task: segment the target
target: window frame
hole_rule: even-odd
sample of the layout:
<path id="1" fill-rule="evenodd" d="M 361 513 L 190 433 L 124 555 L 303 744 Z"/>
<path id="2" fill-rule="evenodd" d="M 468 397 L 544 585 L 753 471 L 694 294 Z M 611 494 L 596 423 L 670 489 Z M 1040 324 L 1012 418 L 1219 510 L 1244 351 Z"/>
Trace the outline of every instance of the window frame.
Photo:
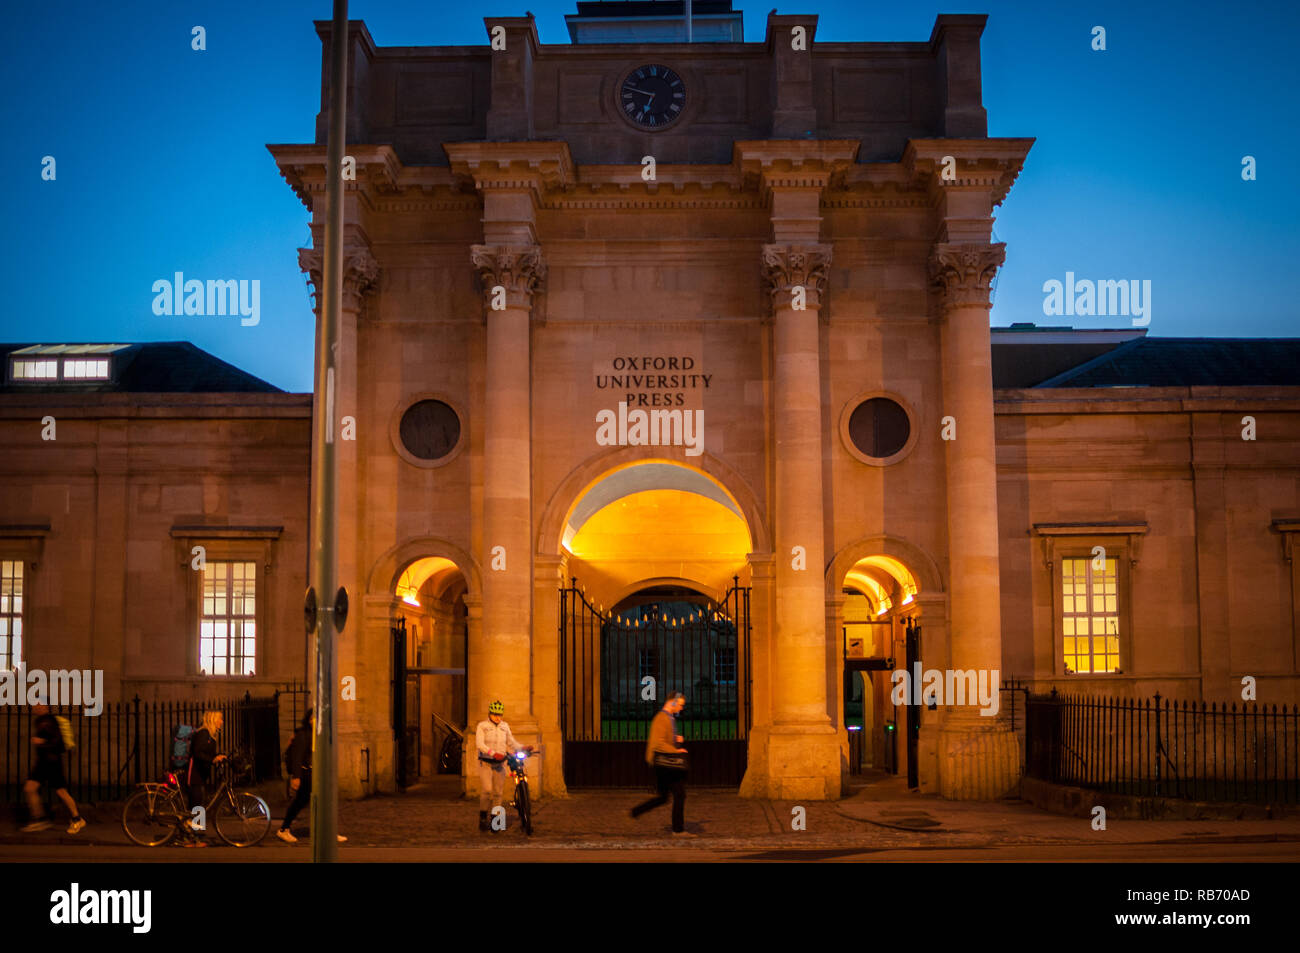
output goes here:
<path id="1" fill-rule="evenodd" d="M 841 407 L 837 428 L 842 447 L 856 460 L 867 465 L 881 468 L 891 466 L 906 459 L 916 447 L 920 436 L 917 413 L 912 403 L 897 392 L 880 389 L 870 389 L 857 393 Z M 861 404 L 875 398 L 884 398 L 898 405 L 908 417 L 909 435 L 903 446 L 896 452 L 886 457 L 876 458 L 863 453 L 852 440 L 849 424 L 853 414 Z"/>
<path id="2" fill-rule="evenodd" d="M 1136 637 L 1133 626 L 1133 580 L 1140 555 L 1142 540 L 1147 531 L 1147 523 L 1103 523 L 1035 524 L 1032 531 L 1042 539 L 1044 560 L 1051 588 L 1052 670 L 1055 677 L 1063 679 L 1094 679 L 1119 678 L 1134 675 L 1133 644 Z M 1064 637 L 1064 559 L 1084 559 L 1091 563 L 1095 546 L 1103 546 L 1106 558 L 1116 558 L 1117 605 L 1119 626 L 1119 670 L 1110 672 L 1067 672 L 1065 666 Z"/>
<path id="3" fill-rule="evenodd" d="M 0 525 L 0 561 L 21 562 L 23 571 L 23 607 L 21 613 L 23 625 L 21 663 L 25 665 L 31 659 L 31 623 L 34 615 L 32 598 L 36 590 L 39 567 L 42 560 L 45 540 L 50 534 L 50 525 L 46 523 L 33 523 L 27 524 L 9 523 Z"/>
<path id="4" fill-rule="evenodd" d="M 274 565 L 274 545 L 282 532 L 283 527 L 238 527 L 174 526 L 171 533 L 176 542 L 185 595 L 185 676 L 210 680 L 251 681 L 268 678 L 269 664 L 269 641 L 272 637 L 267 620 L 273 617 L 272 605 L 273 593 L 271 582 Z M 203 573 L 193 568 L 193 546 L 204 546 L 204 564 L 227 562 L 250 562 L 254 564 L 255 610 L 252 617 L 255 627 L 254 670 L 252 674 L 218 674 L 202 672 Z"/>

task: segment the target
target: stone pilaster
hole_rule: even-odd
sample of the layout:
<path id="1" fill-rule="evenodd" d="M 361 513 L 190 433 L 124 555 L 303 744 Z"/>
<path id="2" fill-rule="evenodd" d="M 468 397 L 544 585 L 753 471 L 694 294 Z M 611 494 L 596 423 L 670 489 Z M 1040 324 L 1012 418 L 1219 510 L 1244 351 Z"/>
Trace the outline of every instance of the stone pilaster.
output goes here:
<path id="1" fill-rule="evenodd" d="M 355 677 L 357 702 L 341 702 L 336 706 L 340 795 L 353 798 L 392 784 L 393 740 L 388 713 L 391 707 L 380 702 L 390 695 L 391 650 L 387 626 L 367 620 L 362 608 L 364 581 L 359 559 L 362 550 L 360 504 L 363 494 L 358 459 L 358 442 L 369 440 L 369 435 L 357 432 L 356 439 L 343 439 L 343 418 L 352 417 L 359 421 L 365 417 L 359 404 L 358 323 L 368 296 L 377 289 L 380 270 L 361 231 L 353 226 L 346 228 L 343 258 L 343 292 L 337 352 L 333 423 L 336 446 L 337 526 L 339 584 L 347 590 L 352 608 L 344 633 L 337 643 L 339 677 Z M 318 247 L 299 249 L 299 265 L 311 283 L 318 317 L 322 274 L 322 242 L 316 241 Z M 362 785 L 361 748 L 370 749 L 370 784 Z M 314 647 L 309 647 L 309 684 L 315 684 Z M 313 443 L 323 436 L 313 431 Z"/>
<path id="2" fill-rule="evenodd" d="M 943 414 L 955 419 L 955 439 L 945 440 L 950 579 L 950 666 L 956 670 L 1000 670 L 1002 666 L 996 470 L 989 320 L 989 286 L 1006 253 L 1003 244 L 971 243 L 936 243 L 929 261 L 931 280 L 940 305 L 944 394 Z M 983 717 L 976 705 L 948 706 L 943 711 L 937 750 L 940 794 L 953 799 L 992 799 L 1004 795 L 1019 780 L 1019 743 L 1002 717 Z"/>
<path id="3" fill-rule="evenodd" d="M 481 280 L 487 326 L 484 417 L 483 551 L 479 558 L 483 571 L 482 645 L 476 655 L 477 666 L 469 670 L 469 708 L 471 721 L 482 716 L 494 698 L 505 702 L 507 719 L 520 737 L 537 730 L 531 688 L 533 574 L 531 516 L 530 319 L 533 297 L 545 275 L 540 249 L 533 243 L 472 245 L 470 258 Z"/>

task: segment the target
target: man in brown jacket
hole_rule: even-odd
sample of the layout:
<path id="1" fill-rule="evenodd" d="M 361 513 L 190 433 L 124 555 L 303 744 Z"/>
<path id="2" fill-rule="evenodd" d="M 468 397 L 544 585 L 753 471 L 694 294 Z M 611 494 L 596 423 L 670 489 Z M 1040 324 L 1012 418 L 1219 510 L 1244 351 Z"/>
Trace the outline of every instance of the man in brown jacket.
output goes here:
<path id="1" fill-rule="evenodd" d="M 679 692 L 673 692 L 669 697 L 662 709 L 655 715 L 650 728 L 646 749 L 646 760 L 655 770 L 658 795 L 632 808 L 630 814 L 634 818 L 666 803 L 670 791 L 673 799 L 672 826 L 674 837 L 696 837 L 684 829 L 685 771 L 654 764 L 656 753 L 685 753 L 687 749 L 680 747 L 683 737 L 676 732 L 675 717 L 685 706 L 685 697 Z"/>

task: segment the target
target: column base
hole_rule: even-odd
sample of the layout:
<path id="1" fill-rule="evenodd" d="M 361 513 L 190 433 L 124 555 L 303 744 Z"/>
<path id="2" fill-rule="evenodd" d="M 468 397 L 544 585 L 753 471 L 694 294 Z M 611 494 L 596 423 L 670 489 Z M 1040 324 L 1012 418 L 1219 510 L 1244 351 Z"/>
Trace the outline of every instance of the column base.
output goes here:
<path id="1" fill-rule="evenodd" d="M 742 797 L 779 800 L 836 800 L 842 793 L 842 749 L 840 733 L 827 724 L 803 726 L 766 726 L 753 728 L 750 733 L 748 753 L 748 767 L 739 792 Z"/>
<path id="2" fill-rule="evenodd" d="M 1018 792 L 1018 785 L 1023 772 L 1023 754 L 1018 737 L 1005 725 L 994 719 L 976 719 L 953 718 L 938 731 L 939 794 L 949 800 L 995 800 Z"/>

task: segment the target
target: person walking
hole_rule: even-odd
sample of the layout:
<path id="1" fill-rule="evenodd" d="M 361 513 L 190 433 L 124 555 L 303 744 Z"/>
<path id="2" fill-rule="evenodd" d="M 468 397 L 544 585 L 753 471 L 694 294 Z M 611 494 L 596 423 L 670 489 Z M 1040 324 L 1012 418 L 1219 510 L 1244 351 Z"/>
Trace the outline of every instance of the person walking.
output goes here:
<path id="1" fill-rule="evenodd" d="M 294 736 L 286 754 L 286 762 L 290 776 L 289 786 L 293 797 L 276 836 L 285 843 L 295 843 L 299 840 L 291 832 L 292 822 L 309 803 L 312 787 L 312 732 L 314 725 L 314 715 L 312 710 L 308 710 Z M 347 842 L 346 836 L 336 835 L 339 843 Z"/>
<path id="2" fill-rule="evenodd" d="M 535 746 L 521 744 L 514 737 L 508 724 L 503 720 L 504 705 L 499 699 L 489 705 L 489 718 L 479 722 L 476 728 L 476 744 L 479 768 L 480 790 L 479 831 L 491 831 L 488 819 L 489 809 L 501 807 L 502 803 L 506 771 L 504 763 L 508 753 L 522 749 L 531 752 Z"/>
<path id="3" fill-rule="evenodd" d="M 75 801 L 68 790 L 62 758 L 66 749 L 60 727 L 55 717 L 50 714 L 48 705 L 34 705 L 35 720 L 31 742 L 35 750 L 34 762 L 24 785 L 24 790 L 30 809 L 29 823 L 20 830 L 25 833 L 48 829 L 52 825 L 46 815 L 38 793 L 42 785 L 53 790 L 69 811 L 72 819 L 66 833 L 75 834 L 84 828 L 86 823 L 79 813 Z"/>
<path id="4" fill-rule="evenodd" d="M 191 742 L 190 760 L 186 772 L 185 782 L 188 804 L 191 810 L 191 818 L 186 821 L 186 829 L 190 835 L 183 844 L 187 847 L 206 847 L 206 821 L 202 828 L 195 828 L 193 810 L 197 807 L 206 807 L 208 786 L 211 782 L 213 766 L 226 760 L 226 755 L 218 753 L 217 737 L 223 728 L 224 718 L 220 711 L 208 710 L 203 713 L 200 727 L 193 735 Z"/>
<path id="5" fill-rule="evenodd" d="M 645 760 L 654 770 L 658 795 L 631 808 L 630 815 L 635 818 L 666 803 L 670 793 L 673 801 L 672 814 L 672 830 L 675 837 L 692 838 L 698 836 L 684 830 L 684 810 L 686 769 L 672 762 L 684 763 L 685 748 L 680 746 L 685 739 L 676 730 L 676 717 L 684 707 L 686 699 L 681 692 L 673 692 L 652 721 L 647 741 Z"/>

